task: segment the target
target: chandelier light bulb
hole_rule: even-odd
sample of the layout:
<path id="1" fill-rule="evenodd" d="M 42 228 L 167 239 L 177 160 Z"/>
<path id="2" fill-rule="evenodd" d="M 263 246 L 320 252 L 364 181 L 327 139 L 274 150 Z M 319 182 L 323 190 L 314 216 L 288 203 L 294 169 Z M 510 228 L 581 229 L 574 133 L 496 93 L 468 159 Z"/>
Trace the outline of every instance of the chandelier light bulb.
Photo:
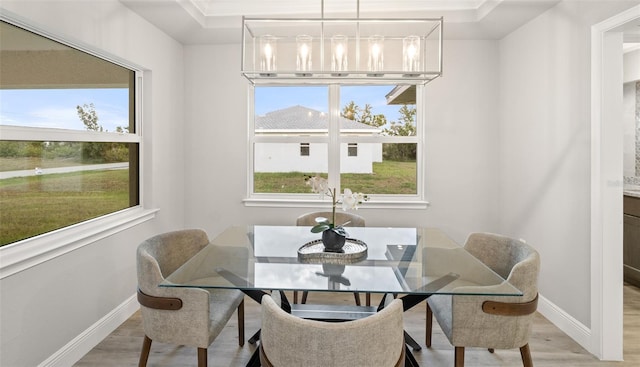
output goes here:
<path id="1" fill-rule="evenodd" d="M 311 73 L 307 73 L 312 69 L 312 37 L 308 35 L 298 35 L 296 38 L 297 47 L 296 70 L 300 72 L 305 72 L 298 75 L 301 75 L 307 76 Z"/>
<path id="2" fill-rule="evenodd" d="M 263 75 L 274 75 L 271 73 L 276 71 L 277 41 L 276 37 L 270 35 L 266 35 L 259 38 L 260 51 L 261 55 L 260 60 L 260 67 L 261 71 L 268 72 Z"/>
<path id="3" fill-rule="evenodd" d="M 331 38 L 332 57 L 331 62 L 331 67 L 332 75 L 337 76 L 343 76 L 347 74 L 342 72 L 348 71 L 348 37 L 344 35 L 336 35 Z"/>
<path id="4" fill-rule="evenodd" d="M 369 39 L 369 50 L 368 65 L 368 69 L 371 73 L 370 76 L 381 76 L 380 72 L 384 70 L 384 36 L 371 36 Z"/>
<path id="5" fill-rule="evenodd" d="M 407 73 L 406 75 L 418 75 L 420 70 L 420 37 L 412 35 L 413 36 L 408 36 L 403 39 L 403 71 Z"/>

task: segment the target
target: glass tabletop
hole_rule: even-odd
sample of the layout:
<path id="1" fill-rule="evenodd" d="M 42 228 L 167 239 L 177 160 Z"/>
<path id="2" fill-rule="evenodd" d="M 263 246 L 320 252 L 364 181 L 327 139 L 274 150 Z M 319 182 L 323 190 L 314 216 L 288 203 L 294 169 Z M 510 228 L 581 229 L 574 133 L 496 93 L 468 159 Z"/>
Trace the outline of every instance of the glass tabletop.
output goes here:
<path id="1" fill-rule="evenodd" d="M 310 233 L 310 227 L 300 226 L 267 226 L 256 225 L 230 227 L 212 240 L 207 246 L 167 278 L 160 286 L 171 287 L 223 288 L 247 290 L 282 290 L 422 294 L 454 294 L 518 296 L 522 293 L 436 228 L 410 228 L 356 227 L 346 228 L 352 241 L 366 244 L 366 255 L 358 259 L 344 259 L 338 255 L 330 259 L 307 258 L 299 255 L 299 249 L 307 244 L 317 242 L 322 234 Z"/>

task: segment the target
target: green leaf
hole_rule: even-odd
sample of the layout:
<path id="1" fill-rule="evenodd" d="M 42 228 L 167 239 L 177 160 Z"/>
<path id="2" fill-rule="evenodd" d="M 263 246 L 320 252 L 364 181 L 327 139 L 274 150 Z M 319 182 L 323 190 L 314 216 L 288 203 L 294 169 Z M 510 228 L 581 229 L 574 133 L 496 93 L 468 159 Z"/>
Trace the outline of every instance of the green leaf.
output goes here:
<path id="1" fill-rule="evenodd" d="M 314 233 L 319 233 L 332 228 L 332 227 L 328 222 L 324 222 L 316 225 L 312 227 L 311 232 Z"/>

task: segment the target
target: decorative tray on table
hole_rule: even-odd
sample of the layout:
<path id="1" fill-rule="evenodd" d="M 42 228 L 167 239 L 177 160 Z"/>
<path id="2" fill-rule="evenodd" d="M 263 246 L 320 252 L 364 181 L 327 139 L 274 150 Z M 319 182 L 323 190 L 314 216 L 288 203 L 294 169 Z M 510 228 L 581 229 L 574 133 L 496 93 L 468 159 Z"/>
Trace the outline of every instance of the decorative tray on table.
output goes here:
<path id="1" fill-rule="evenodd" d="M 367 244 L 360 240 L 351 238 L 347 238 L 341 252 L 332 252 L 326 251 L 321 239 L 319 239 L 308 242 L 298 249 L 298 259 L 303 262 L 308 263 L 319 263 L 342 264 L 351 264 L 367 258 Z"/>

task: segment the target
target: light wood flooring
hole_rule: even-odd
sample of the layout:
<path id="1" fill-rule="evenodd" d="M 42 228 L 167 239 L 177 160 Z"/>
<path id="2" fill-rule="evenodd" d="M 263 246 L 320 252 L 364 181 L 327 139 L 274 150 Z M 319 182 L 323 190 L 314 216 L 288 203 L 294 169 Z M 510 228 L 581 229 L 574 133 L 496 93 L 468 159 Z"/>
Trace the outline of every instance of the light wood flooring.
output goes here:
<path id="1" fill-rule="evenodd" d="M 533 360 L 535 367 L 550 366 L 610 366 L 623 367 L 640 366 L 640 289 L 626 284 L 624 290 L 624 362 L 602 362 L 590 354 L 541 315 L 536 314 L 530 345 Z M 75 367 L 86 367 L 137 366 L 143 335 L 140 313 L 137 312 L 79 361 Z M 444 367 L 452 367 L 454 355 L 453 348 L 434 321 L 433 346 L 427 349 L 424 344 L 425 307 L 423 303 L 404 314 L 406 330 L 423 346 L 423 350 L 413 353 L 421 366 Z M 210 367 L 227 366 L 244 366 L 256 347 L 248 343 L 243 347 L 238 347 L 236 318 L 235 314 L 224 330 L 209 348 L 208 362 Z M 158 367 L 179 366 L 197 366 L 197 354 L 194 348 L 156 343 L 152 343 L 148 366 Z M 485 349 L 467 348 L 465 361 L 467 366 L 522 366 L 519 350 L 497 350 L 493 355 Z M 248 338 L 260 327 L 260 306 L 247 297 L 245 304 L 245 332 Z M 353 304 L 352 293 L 332 294 L 311 293 L 308 302 L 347 304 Z"/>

